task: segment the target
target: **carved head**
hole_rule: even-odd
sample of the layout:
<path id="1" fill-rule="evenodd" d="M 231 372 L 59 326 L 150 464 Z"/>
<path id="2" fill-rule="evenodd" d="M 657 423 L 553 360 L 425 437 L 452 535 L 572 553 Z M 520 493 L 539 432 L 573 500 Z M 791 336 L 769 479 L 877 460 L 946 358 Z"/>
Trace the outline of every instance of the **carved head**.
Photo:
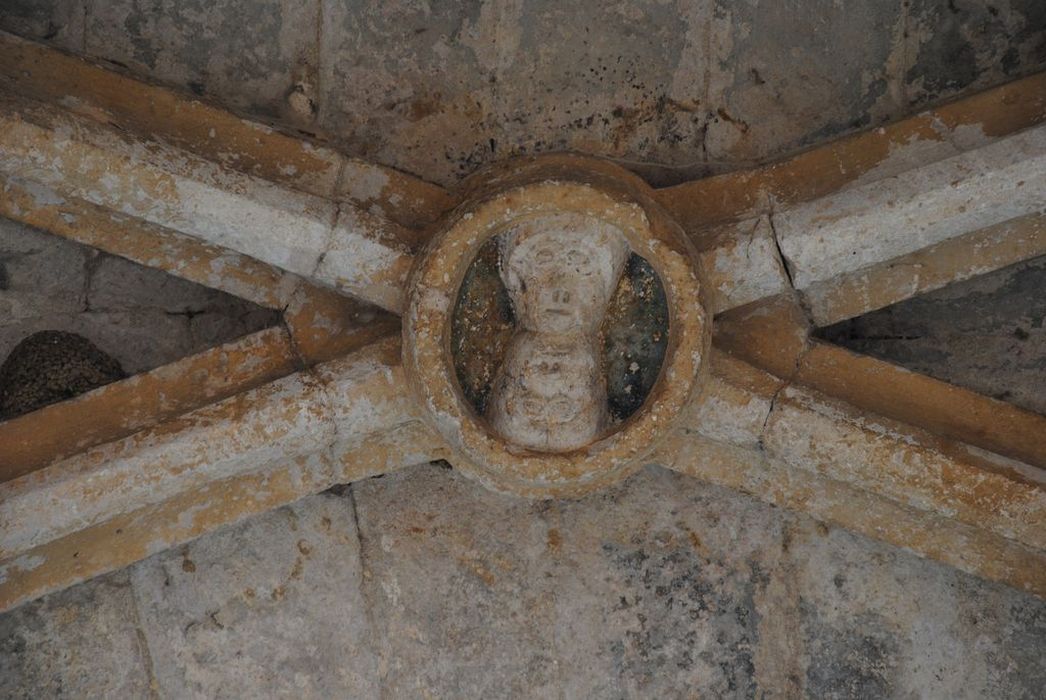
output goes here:
<path id="1" fill-rule="evenodd" d="M 514 306 L 520 326 L 524 329 L 548 333 L 593 333 L 602 321 L 603 312 L 617 286 L 630 252 L 628 244 L 618 229 L 595 218 L 572 215 L 558 215 L 533 223 L 525 223 L 502 234 L 499 240 L 502 263 L 501 274 Z"/>
<path id="2" fill-rule="evenodd" d="M 496 380 L 488 413 L 493 426 L 500 434 L 518 445 L 542 451 L 562 451 L 582 447 L 592 441 L 606 426 L 608 418 L 604 380 L 597 348 L 577 341 L 576 337 L 522 331 L 515 337 Z"/>

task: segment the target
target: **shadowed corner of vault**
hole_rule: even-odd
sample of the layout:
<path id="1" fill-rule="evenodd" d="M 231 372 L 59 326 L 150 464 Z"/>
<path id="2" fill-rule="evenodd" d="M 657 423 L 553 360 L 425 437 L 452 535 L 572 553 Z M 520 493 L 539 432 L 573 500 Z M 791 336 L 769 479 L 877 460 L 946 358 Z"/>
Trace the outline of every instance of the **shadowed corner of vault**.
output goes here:
<path id="1" fill-rule="evenodd" d="M 1012 404 L 1046 416 L 1046 255 L 948 286 L 818 330 L 815 335 L 824 340 L 846 348 Z"/>
<path id="2" fill-rule="evenodd" d="M 130 261 L 0 217 L 0 423 L 33 412 L 279 324 L 280 312 Z"/>

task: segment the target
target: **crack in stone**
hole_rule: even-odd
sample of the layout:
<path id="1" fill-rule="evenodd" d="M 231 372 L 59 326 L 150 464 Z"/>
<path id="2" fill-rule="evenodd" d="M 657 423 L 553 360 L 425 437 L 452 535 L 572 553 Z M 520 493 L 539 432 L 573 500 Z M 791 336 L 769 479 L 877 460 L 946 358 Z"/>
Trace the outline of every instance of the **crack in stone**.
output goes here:
<path id="1" fill-rule="evenodd" d="M 782 377 L 783 382 L 774 392 L 770 400 L 768 410 L 762 424 L 757 442 L 760 450 L 769 457 L 770 455 L 766 448 L 765 441 L 769 422 L 775 411 L 777 402 L 780 394 L 795 384 L 795 378 L 798 374 L 807 354 L 813 349 L 814 345 L 810 340 L 809 333 L 811 327 L 807 326 L 807 336 L 803 350 L 796 357 L 792 371 L 788 377 Z"/>
<path id="2" fill-rule="evenodd" d="M 338 223 L 342 215 L 344 203 L 337 198 L 344 185 L 344 180 L 348 167 L 348 158 L 341 156 L 339 162 L 338 171 L 334 180 L 331 194 L 331 198 L 335 206 L 333 214 L 329 223 L 329 230 L 327 239 L 317 258 L 308 278 L 315 279 L 326 256 L 333 246 Z"/>
<path id="3" fill-rule="evenodd" d="M 374 612 L 375 607 L 366 582 L 371 577 L 366 550 L 366 538 L 363 533 L 359 516 L 359 507 L 355 492 L 355 483 L 349 483 L 345 489 L 351 512 L 356 538 L 360 572 L 359 582 L 360 590 L 360 596 L 371 642 L 370 648 L 375 651 L 377 685 L 379 689 L 379 696 L 383 698 L 389 697 L 383 678 L 382 668 L 387 667 L 388 651 L 388 644 L 380 637 L 376 624 Z"/>
<path id="4" fill-rule="evenodd" d="M 770 228 L 771 238 L 776 250 L 780 266 L 786 277 L 790 288 L 794 291 L 798 292 L 794 280 L 794 274 L 780 243 L 774 219 L 775 213 L 774 203 L 772 198 L 768 197 L 767 210 L 766 216 Z"/>
<path id="5" fill-rule="evenodd" d="M 773 197 L 767 196 L 766 215 L 770 231 L 770 237 L 776 251 L 778 262 L 787 280 L 789 288 L 797 305 L 804 315 L 808 328 L 808 335 L 811 328 L 816 328 L 812 308 L 805 294 L 796 285 L 794 280 L 795 274 L 791 267 L 787 257 L 784 252 L 779 239 L 774 218 L 776 214 Z"/>
<path id="6" fill-rule="evenodd" d="M 149 694 L 151 698 L 159 698 L 159 684 L 157 678 L 155 663 L 152 652 L 149 646 L 147 636 L 142 626 L 138 589 L 134 582 L 132 570 L 128 575 L 128 583 L 130 590 L 132 622 L 141 650 L 149 684 Z"/>

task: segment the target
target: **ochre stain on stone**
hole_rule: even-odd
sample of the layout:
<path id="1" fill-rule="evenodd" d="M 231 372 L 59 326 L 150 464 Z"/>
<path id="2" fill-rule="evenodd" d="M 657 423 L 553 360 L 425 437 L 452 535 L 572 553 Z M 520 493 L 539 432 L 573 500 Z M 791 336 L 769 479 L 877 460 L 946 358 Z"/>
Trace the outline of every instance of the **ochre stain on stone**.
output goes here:
<path id="1" fill-rule="evenodd" d="M 252 123 L 198 99 L 161 87 L 147 84 L 45 47 L 6 35 L 0 38 L 0 81 L 38 100 L 67 104 L 84 116 L 114 124 L 141 137 L 159 138 L 178 147 L 231 168 L 325 197 L 337 197 L 339 171 L 343 168 L 372 171 L 374 179 L 383 183 L 376 193 L 370 187 L 356 203 L 365 209 L 376 204 L 397 223 L 412 228 L 432 223 L 452 202 L 444 189 L 391 169 L 350 160 L 323 146 L 313 145 L 263 125 Z"/>
<path id="2" fill-rule="evenodd" d="M 847 137 L 802 153 L 782 162 L 695 181 L 659 190 L 657 197 L 688 231 L 719 222 L 735 219 L 765 207 L 769 198 L 781 206 L 812 200 L 838 190 L 881 164 L 894 150 L 920 140 L 943 141 L 962 126 L 976 126 L 988 137 L 1003 137 L 1046 120 L 1046 73 L 1039 73 L 886 126 Z"/>
<path id="3" fill-rule="evenodd" d="M 93 446 L 112 441 L 210 402 L 220 400 L 293 372 L 295 362 L 287 336 L 281 329 L 270 329 L 184 359 L 171 364 L 106 386 L 70 401 L 66 401 L 0 424 L 0 482 L 7 481 Z M 183 426 L 177 424 L 168 429 L 177 430 Z"/>
<path id="4" fill-rule="evenodd" d="M 797 381 L 869 412 L 921 427 L 943 436 L 978 446 L 1041 468 L 1046 468 L 1046 418 L 1017 407 L 891 364 L 818 341 L 800 363 Z M 1010 477 L 1025 479 L 1009 469 Z"/>

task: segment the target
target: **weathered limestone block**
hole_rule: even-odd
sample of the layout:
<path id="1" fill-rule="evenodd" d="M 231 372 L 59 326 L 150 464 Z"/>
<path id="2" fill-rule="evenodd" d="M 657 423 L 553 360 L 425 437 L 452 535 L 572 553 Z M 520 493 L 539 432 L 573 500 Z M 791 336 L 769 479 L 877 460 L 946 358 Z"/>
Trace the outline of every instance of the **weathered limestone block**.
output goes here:
<path id="1" fill-rule="evenodd" d="M 1024 470 L 1011 465 L 1003 458 L 946 441 L 889 420 L 870 415 L 805 389 L 788 387 L 778 395 L 766 426 L 764 445 L 771 458 L 778 459 L 797 469 L 807 470 L 893 500 L 908 507 L 928 511 L 1009 538 L 1038 551 L 1046 548 L 1046 479 L 1036 470 Z"/>
<path id="2" fill-rule="evenodd" d="M 146 560 L 131 569 L 131 580 L 140 611 L 142 634 L 154 661 L 156 687 L 162 697 L 291 696 L 302 698 L 343 697 L 373 698 L 378 696 L 376 656 L 379 650 L 370 631 L 370 619 L 361 589 L 362 567 L 359 541 L 350 504 L 345 499 L 321 493 Z"/>
<path id="3" fill-rule="evenodd" d="M 59 238 L 44 235 L 6 218 L 0 218 L 0 328 L 45 315 L 78 313 L 84 308 L 86 279 L 85 264 L 89 253 L 84 248 L 67 244 Z M 0 340 L 0 354 L 5 354 L 11 348 Z M 5 192 L 0 195 L 0 201 L 8 196 Z"/>
<path id="4" fill-rule="evenodd" d="M 842 189 L 835 194 L 773 214 L 774 229 L 796 287 L 800 289 L 861 268 L 911 253 L 927 246 L 1042 210 L 1046 185 L 1046 127 L 1038 126 L 971 151 L 878 181 Z"/>
<path id="5" fill-rule="evenodd" d="M 0 617 L 0 697 L 24 700 L 64 697 L 105 697 L 138 698 L 150 696 L 152 676 L 149 649 L 139 632 L 135 599 L 128 572 L 119 572 L 44 598 Z"/>

